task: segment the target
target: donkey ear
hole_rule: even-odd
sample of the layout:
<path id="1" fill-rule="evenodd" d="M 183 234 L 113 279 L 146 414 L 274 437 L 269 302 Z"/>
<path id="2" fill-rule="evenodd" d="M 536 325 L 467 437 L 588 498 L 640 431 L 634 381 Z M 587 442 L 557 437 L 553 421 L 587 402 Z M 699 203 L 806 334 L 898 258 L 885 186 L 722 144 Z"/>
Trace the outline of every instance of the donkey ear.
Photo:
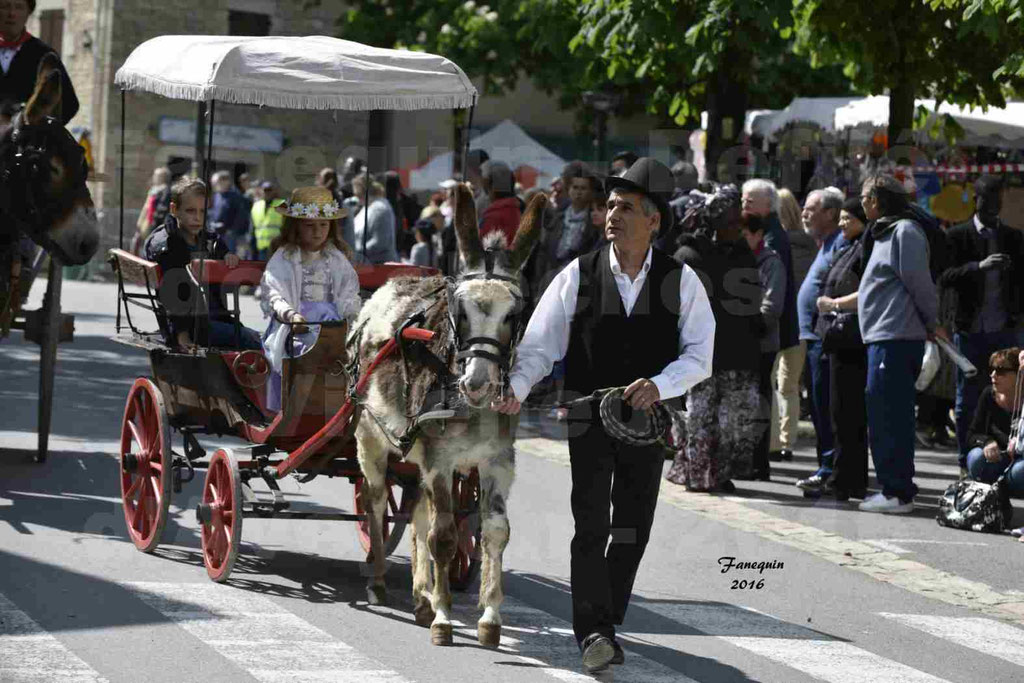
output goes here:
<path id="1" fill-rule="evenodd" d="M 459 184 L 456 189 L 456 203 L 454 217 L 455 228 L 460 252 L 469 270 L 475 269 L 483 260 L 483 246 L 480 238 L 475 204 L 472 193 L 465 184 Z"/>
<path id="2" fill-rule="evenodd" d="M 51 52 L 43 56 L 38 67 L 35 89 L 24 110 L 24 119 L 30 125 L 40 124 L 46 116 L 55 116 L 60 109 L 62 95 L 61 76 L 59 65 L 59 59 L 55 53 Z"/>
<path id="3" fill-rule="evenodd" d="M 513 270 L 518 271 L 524 265 L 539 237 L 541 232 L 543 213 L 548 201 L 547 196 L 543 193 L 538 193 L 532 199 L 523 215 L 511 248 L 510 266 Z"/>

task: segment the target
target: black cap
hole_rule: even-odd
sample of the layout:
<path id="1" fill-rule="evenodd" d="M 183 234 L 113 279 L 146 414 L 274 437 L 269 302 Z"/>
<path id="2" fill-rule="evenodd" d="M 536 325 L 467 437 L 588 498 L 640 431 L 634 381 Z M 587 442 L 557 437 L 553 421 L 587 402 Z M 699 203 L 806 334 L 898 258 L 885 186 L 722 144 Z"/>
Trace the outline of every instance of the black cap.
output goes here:
<path id="1" fill-rule="evenodd" d="M 669 207 L 669 202 L 675 187 L 673 175 L 669 168 L 653 158 L 641 157 L 620 177 L 608 177 L 605 182 L 605 192 L 609 193 L 615 189 L 643 194 L 652 200 L 658 208 L 661 217 L 660 232 L 663 234 L 673 226 L 673 215 Z"/>

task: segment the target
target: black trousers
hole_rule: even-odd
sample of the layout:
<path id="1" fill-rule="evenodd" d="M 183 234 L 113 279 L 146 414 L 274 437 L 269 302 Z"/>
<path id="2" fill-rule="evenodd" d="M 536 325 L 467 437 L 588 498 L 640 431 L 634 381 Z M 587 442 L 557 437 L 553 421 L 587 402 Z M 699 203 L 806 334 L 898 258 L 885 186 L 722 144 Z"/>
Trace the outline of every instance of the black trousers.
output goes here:
<path id="1" fill-rule="evenodd" d="M 571 544 L 571 581 L 573 608 L 573 627 L 578 642 L 595 632 L 614 638 L 615 626 L 623 622 L 637 571 L 649 538 L 657 500 L 665 454 L 659 446 L 637 447 L 629 446 L 607 435 L 598 420 L 586 427 L 577 423 L 570 431 L 577 434 L 569 438 L 572 481 L 571 505 L 575 524 L 575 534 Z"/>
<path id="2" fill-rule="evenodd" d="M 848 492 L 867 488 L 868 481 L 868 455 L 865 389 L 867 385 L 867 356 L 865 350 L 835 352 L 829 356 L 830 386 L 830 416 L 834 438 L 834 452 L 833 471 L 829 482 L 837 488 Z"/>
<path id="3" fill-rule="evenodd" d="M 759 414 L 752 419 L 757 419 L 762 429 L 753 457 L 752 469 L 755 474 L 768 475 L 770 471 L 769 453 L 770 449 L 770 442 L 771 396 L 772 392 L 771 381 L 771 372 L 777 351 L 770 351 L 761 353 L 759 371 L 759 393 L 762 399 Z"/>

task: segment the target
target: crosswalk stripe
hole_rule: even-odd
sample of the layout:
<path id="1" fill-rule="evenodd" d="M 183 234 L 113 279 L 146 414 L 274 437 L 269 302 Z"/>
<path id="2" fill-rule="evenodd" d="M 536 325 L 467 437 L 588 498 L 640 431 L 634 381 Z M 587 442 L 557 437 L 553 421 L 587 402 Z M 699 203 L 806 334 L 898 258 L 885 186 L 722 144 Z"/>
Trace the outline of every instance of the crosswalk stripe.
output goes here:
<path id="1" fill-rule="evenodd" d="M 147 604 L 260 681 L 279 683 L 405 683 L 407 679 L 283 608 L 263 596 L 229 587 L 204 583 L 186 583 L 132 582 L 124 585 Z"/>
<path id="2" fill-rule="evenodd" d="M 507 595 L 501 609 L 503 624 L 501 651 L 514 655 L 524 663 L 533 665 L 536 670 L 564 683 L 576 683 L 595 680 L 582 672 L 580 654 L 570 623 Z M 612 668 L 615 683 L 698 683 L 682 673 L 630 651 L 626 641 L 626 666 Z M 454 594 L 453 609 L 457 616 L 477 618 L 479 614 L 474 595 Z M 476 640 L 475 621 L 468 625 L 452 620 L 457 634 Z"/>
<path id="3" fill-rule="evenodd" d="M 0 593 L 0 681 L 7 683 L 19 683 L 60 681 L 64 683 L 106 683 L 106 679 L 63 645 L 57 638 L 47 632 L 24 612 L 20 610 L 4 595 Z"/>
<path id="4" fill-rule="evenodd" d="M 956 617 L 885 613 L 878 613 L 884 617 L 890 619 L 932 635 L 1004 660 L 1019 666 L 1024 666 L 1024 630 L 995 620 L 977 617 Z"/>
<path id="5" fill-rule="evenodd" d="M 725 604 L 679 603 L 644 602 L 642 607 L 706 634 L 715 636 L 728 643 L 803 672 L 830 683 L 861 683 L 866 680 L 900 681 L 904 683 L 944 683 L 942 679 L 829 636 L 752 609 Z"/>

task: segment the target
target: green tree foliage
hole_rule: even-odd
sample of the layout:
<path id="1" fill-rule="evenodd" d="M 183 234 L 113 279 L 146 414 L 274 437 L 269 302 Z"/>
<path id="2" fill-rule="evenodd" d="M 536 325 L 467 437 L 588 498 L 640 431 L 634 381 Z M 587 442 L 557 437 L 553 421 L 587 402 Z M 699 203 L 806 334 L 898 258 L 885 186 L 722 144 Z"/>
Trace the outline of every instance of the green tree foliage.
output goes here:
<path id="1" fill-rule="evenodd" d="M 679 125 L 693 124 L 703 109 L 709 111 L 708 159 L 717 160 L 722 150 L 739 142 L 746 108 L 783 108 L 795 95 L 841 95 L 850 92 L 850 84 L 837 66 L 811 70 L 807 59 L 795 54 L 788 39 L 793 29 L 790 0 L 581 0 L 582 26 L 572 45 L 574 51 L 584 44 L 597 54 L 612 80 L 626 74 L 628 78 L 645 83 L 648 91 L 647 108 L 653 112 L 665 112 Z M 708 164 L 712 175 L 716 175 L 715 164 Z"/>
<path id="2" fill-rule="evenodd" d="M 794 0 L 795 47 L 810 58 L 813 67 L 840 64 L 857 89 L 872 94 L 890 94 L 889 141 L 898 142 L 911 130 L 915 115 L 914 98 L 929 97 L 964 105 L 1004 106 L 1007 92 L 1024 83 L 1021 60 L 1023 37 L 1020 0 L 876 0 L 868 4 L 857 0 Z"/>

